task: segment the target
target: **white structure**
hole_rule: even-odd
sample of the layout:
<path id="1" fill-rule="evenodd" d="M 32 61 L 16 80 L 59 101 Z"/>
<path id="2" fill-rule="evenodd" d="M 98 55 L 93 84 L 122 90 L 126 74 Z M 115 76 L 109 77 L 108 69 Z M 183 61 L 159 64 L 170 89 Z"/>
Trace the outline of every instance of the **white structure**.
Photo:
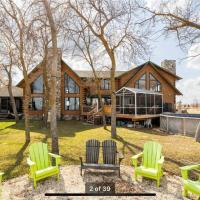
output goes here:
<path id="1" fill-rule="evenodd" d="M 154 115 L 161 114 L 163 111 L 163 94 L 156 92 L 148 90 L 144 90 L 133 88 L 124 87 L 122 88 L 116 92 L 117 103 L 116 108 L 117 113 L 122 114 L 142 115 Z"/>

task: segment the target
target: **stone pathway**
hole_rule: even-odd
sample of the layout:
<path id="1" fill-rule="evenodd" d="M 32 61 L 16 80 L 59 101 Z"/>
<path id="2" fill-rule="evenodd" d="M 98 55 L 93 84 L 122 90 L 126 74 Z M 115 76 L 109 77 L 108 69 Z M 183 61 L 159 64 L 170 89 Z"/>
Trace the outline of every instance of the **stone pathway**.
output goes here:
<path id="1" fill-rule="evenodd" d="M 5 200 L 47 200 L 45 199 L 54 200 L 62 199 L 69 200 L 86 200 L 84 199 L 93 200 L 116 199 L 125 200 L 125 199 L 129 200 L 133 199 L 144 200 L 149 199 L 162 200 L 166 200 L 187 199 L 183 198 L 181 192 L 182 190 L 180 177 L 174 176 L 170 176 L 165 174 L 161 181 L 161 187 L 159 188 L 156 187 L 156 182 L 151 180 L 145 179 L 141 179 L 137 182 L 132 180 L 133 168 L 129 166 L 122 166 L 121 171 L 121 178 L 117 178 L 119 177 L 114 172 L 92 171 L 88 171 L 86 170 L 83 176 L 80 176 L 80 170 L 79 166 L 75 165 L 71 165 L 69 166 L 61 167 L 61 177 L 59 181 L 56 181 L 56 178 L 52 177 L 38 183 L 37 188 L 38 189 L 34 189 L 32 183 L 29 179 L 27 175 L 12 179 L 7 181 L 3 183 L 2 199 Z M 45 197 L 45 192 L 58 192 L 85 193 L 85 182 L 115 182 L 116 192 L 120 193 L 129 192 L 151 192 L 156 193 L 156 197 Z M 198 199 L 193 196 L 190 196 L 190 199 Z"/>

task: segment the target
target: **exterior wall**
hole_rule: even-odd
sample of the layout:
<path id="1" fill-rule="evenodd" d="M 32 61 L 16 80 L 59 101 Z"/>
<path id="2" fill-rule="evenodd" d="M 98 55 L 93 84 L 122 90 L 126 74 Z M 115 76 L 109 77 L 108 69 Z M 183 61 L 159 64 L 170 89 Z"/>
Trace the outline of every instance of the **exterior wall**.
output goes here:
<path id="1" fill-rule="evenodd" d="M 149 65 L 148 65 L 144 67 L 124 86 L 128 87 L 135 87 L 135 84 L 138 79 L 145 73 L 147 73 L 146 80 L 146 89 L 150 90 L 149 89 L 149 73 L 151 73 L 161 84 L 161 91 L 163 94 L 163 102 L 166 103 L 170 103 L 174 106 L 175 102 L 175 98 L 176 94 L 173 88 L 158 74 L 158 72 Z M 166 72 L 160 72 L 168 81 L 174 85 L 175 81 L 175 78 L 171 75 Z M 127 80 L 131 77 L 129 74 L 125 74 L 120 80 L 120 88 L 123 87 Z M 174 109 L 176 107 L 172 108 Z"/>
<path id="2" fill-rule="evenodd" d="M 58 87 L 57 100 L 57 104 L 58 116 L 59 118 L 70 119 L 74 117 L 78 119 L 80 117 L 82 110 L 86 93 L 86 89 L 89 89 L 89 96 L 97 95 L 97 91 L 95 81 L 92 79 L 85 80 L 80 78 L 72 69 L 63 62 L 62 61 L 57 71 L 58 82 L 57 89 Z M 147 73 L 146 80 L 147 86 L 146 84 L 146 89 L 149 89 L 149 73 L 153 74 L 153 75 L 161 84 L 161 88 L 163 95 L 163 99 L 164 103 L 169 103 L 173 105 L 175 110 L 175 101 L 176 93 L 172 87 L 167 83 L 166 79 L 172 84 L 175 85 L 176 79 L 173 75 L 171 75 L 165 71 L 159 70 L 159 74 L 151 65 L 147 65 L 137 71 L 139 69 L 133 69 L 117 78 L 116 79 L 116 90 L 120 90 L 119 89 L 124 86 L 129 87 L 134 87 L 137 80 L 145 73 Z M 80 94 L 75 94 L 65 93 L 64 75 L 66 72 L 76 83 L 80 88 Z M 65 110 L 65 97 L 76 97 L 80 98 L 80 110 Z M 36 79 L 43 73 L 43 69 L 42 65 L 37 66 L 31 73 L 29 77 L 31 83 Z M 41 117 L 44 111 L 30 111 L 30 115 L 34 117 Z M 101 90 L 101 95 L 111 95 L 111 90 Z M 43 97 L 45 94 L 32 94 L 32 97 Z M 23 82 L 20 87 L 24 87 Z M 166 78 L 163 79 L 160 74 Z"/>

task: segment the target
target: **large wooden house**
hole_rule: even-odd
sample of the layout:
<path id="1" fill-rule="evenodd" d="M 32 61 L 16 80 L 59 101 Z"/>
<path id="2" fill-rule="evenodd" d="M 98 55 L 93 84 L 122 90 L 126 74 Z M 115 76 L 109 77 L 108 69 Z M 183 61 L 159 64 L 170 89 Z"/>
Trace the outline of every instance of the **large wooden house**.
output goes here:
<path id="1" fill-rule="evenodd" d="M 63 61 L 60 55 L 58 59 L 57 84 L 57 118 L 68 119 L 75 118 L 79 119 L 81 116 L 86 115 L 92 110 L 89 109 L 98 104 L 98 99 L 97 90 L 92 71 L 78 70 L 73 70 L 68 64 Z M 136 88 L 145 91 L 153 92 L 162 94 L 162 112 L 165 111 L 171 112 L 175 111 L 176 95 L 181 95 L 181 92 L 176 87 L 176 81 L 182 79 L 176 75 L 176 66 L 174 61 L 165 60 L 160 66 L 150 61 L 131 69 L 128 71 L 116 71 L 115 75 L 116 85 L 116 91 L 117 91 L 124 87 L 131 88 Z M 43 113 L 43 67 L 41 63 L 32 70 L 29 75 L 31 86 L 32 95 L 30 105 L 30 115 L 34 117 L 41 117 Z M 101 93 L 104 104 L 108 107 L 106 112 L 109 117 L 109 109 L 111 102 L 111 92 L 110 87 L 109 72 L 99 71 L 97 73 L 101 80 Z M 18 87 L 24 88 L 24 79 L 17 84 Z M 99 110 L 97 114 L 100 114 Z"/>

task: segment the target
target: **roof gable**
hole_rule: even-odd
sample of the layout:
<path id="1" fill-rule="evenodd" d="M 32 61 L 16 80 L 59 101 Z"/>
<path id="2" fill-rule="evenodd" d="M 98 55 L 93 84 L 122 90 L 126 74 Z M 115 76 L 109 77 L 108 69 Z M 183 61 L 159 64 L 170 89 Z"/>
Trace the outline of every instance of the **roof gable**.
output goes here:
<path id="1" fill-rule="evenodd" d="M 169 74 L 175 78 L 176 80 L 180 80 L 181 78 L 176 75 L 165 69 L 164 69 L 156 64 L 150 61 L 149 61 L 133 69 L 137 69 L 136 70 L 130 78 L 124 83 L 122 87 L 125 87 L 136 75 L 137 74 L 145 67 L 148 65 L 152 67 L 162 78 L 166 83 L 167 81 L 167 84 L 171 86 L 175 92 L 179 95 L 183 95 L 182 94 L 172 83 L 171 85 L 171 82 L 166 79 L 164 75 L 163 77 L 163 74 L 160 72 L 161 70 Z"/>

